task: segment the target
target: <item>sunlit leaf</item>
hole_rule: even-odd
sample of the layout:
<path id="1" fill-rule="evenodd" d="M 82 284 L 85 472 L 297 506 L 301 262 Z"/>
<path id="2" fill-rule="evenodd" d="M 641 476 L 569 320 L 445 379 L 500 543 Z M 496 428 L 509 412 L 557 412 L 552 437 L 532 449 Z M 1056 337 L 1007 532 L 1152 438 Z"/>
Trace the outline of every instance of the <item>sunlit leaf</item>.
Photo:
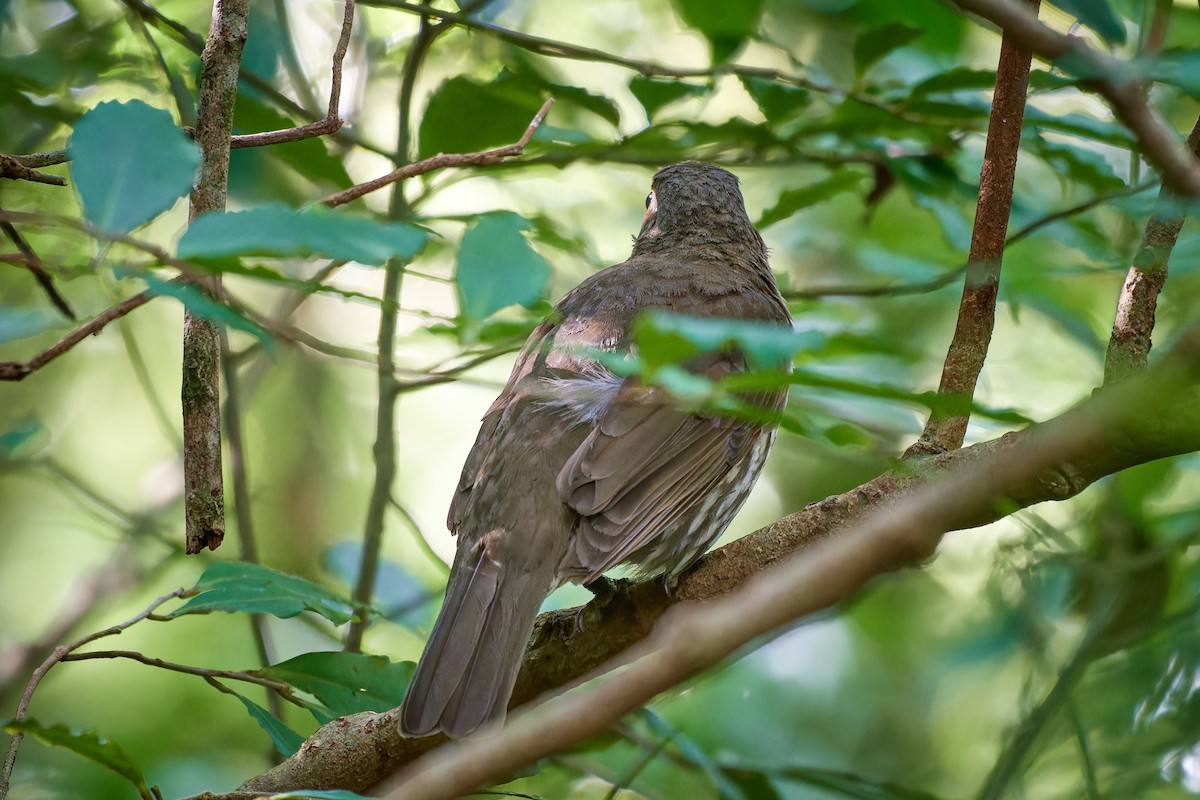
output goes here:
<path id="1" fill-rule="evenodd" d="M 259 670 L 259 675 L 284 682 L 317 698 L 337 716 L 366 711 L 382 712 L 400 705 L 415 666 L 412 662 L 395 663 L 383 656 L 344 652 L 316 652 L 301 655 Z"/>
<path id="2" fill-rule="evenodd" d="M 169 113 L 136 100 L 125 103 L 103 102 L 89 111 L 75 126 L 68 144 L 71 161 L 71 174 L 88 219 L 102 229 L 126 232 L 144 223 L 173 206 L 177 200 L 190 192 L 200 157 L 198 146 L 174 123 Z"/>
<path id="3" fill-rule="evenodd" d="M 549 265 L 529 244 L 522 232 L 529 229 L 529 223 L 519 215 L 509 212 L 493 212 L 484 215 L 464 234 L 457 258 L 456 277 L 461 313 L 469 319 L 480 320 L 505 307 L 516 304 L 528 306 L 542 298 L 550 272 Z"/>
<path id="4" fill-rule="evenodd" d="M 781 82 L 753 76 L 740 76 L 743 86 L 753 99 L 769 123 L 776 123 L 789 118 L 808 107 L 812 99 L 810 90 Z"/>
<path id="5" fill-rule="evenodd" d="M 685 24 L 696 29 L 708 38 L 713 48 L 713 61 L 725 61 L 735 52 L 743 40 L 756 32 L 764 0 L 744 0 L 740 2 L 726 2 L 722 0 L 672 0 L 672 4 Z"/>
<path id="6" fill-rule="evenodd" d="M 198 594 L 168 616 L 173 618 L 189 614 L 208 613 L 215 611 L 257 613 L 266 613 L 282 618 L 293 617 L 307 610 L 318 614 L 337 624 L 348 622 L 354 615 L 354 609 L 347 600 L 308 580 L 245 562 L 226 562 L 218 561 L 211 564 L 200 577 L 194 589 Z"/>
<path id="7" fill-rule="evenodd" d="M 367 265 L 380 265 L 393 258 L 409 260 L 419 252 L 429 237 L 429 232 L 411 224 L 400 222 L 381 222 L 368 218 L 318 207 L 302 210 L 291 209 L 280 205 L 270 205 L 238 212 L 204 214 L 195 220 L 181 238 L 178 245 L 178 257 L 189 260 L 207 260 L 240 255 L 281 256 L 303 256 L 314 255 L 356 262 Z"/>
<path id="8" fill-rule="evenodd" d="M 215 301 L 205 292 L 195 285 L 171 281 L 164 281 L 149 273 L 139 273 L 138 277 L 147 283 L 151 294 L 171 297 L 179 302 L 195 315 L 224 326 L 249 333 L 259 340 L 269 352 L 274 352 L 274 339 L 267 330 L 230 308 Z"/>
<path id="9" fill-rule="evenodd" d="M 0 729 L 10 734 L 22 733 L 39 741 L 46 745 L 64 748 L 82 757 L 113 771 L 133 784 L 143 798 L 150 798 L 151 794 L 140 769 L 126 751 L 119 745 L 94 732 L 74 730 L 64 725 L 45 726 L 33 719 L 27 718 L 23 720 L 10 720 L 0 721 Z"/>

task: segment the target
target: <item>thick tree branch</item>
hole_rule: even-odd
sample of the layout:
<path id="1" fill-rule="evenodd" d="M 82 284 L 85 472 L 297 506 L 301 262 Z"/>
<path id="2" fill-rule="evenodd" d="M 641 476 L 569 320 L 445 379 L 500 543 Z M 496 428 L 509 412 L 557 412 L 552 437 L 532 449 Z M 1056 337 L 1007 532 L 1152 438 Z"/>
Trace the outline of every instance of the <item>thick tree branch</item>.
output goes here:
<path id="1" fill-rule="evenodd" d="M 1126 377 L 1145 368 L 1152 344 L 1151 337 L 1154 329 L 1157 298 L 1167 278 L 1169 257 L 1185 220 L 1186 212 L 1180 198 L 1165 184 L 1160 192 L 1156 208 L 1146 226 L 1141 243 L 1129 270 L 1119 298 L 1105 361 L 1104 378 L 1106 383 Z M 1200 118 L 1187 138 L 1187 146 L 1194 156 L 1200 159 Z"/>
<path id="2" fill-rule="evenodd" d="M 1023 46 L 1048 59 L 1057 60 L 1069 55 L 1076 62 L 1071 71 L 1089 76 L 1085 83 L 1107 99 L 1115 114 L 1133 133 L 1148 159 L 1158 167 L 1164 182 L 1180 195 L 1200 198 L 1200 163 L 1181 144 L 1178 136 L 1148 101 L 1144 83 L 1129 78 L 1129 65 L 1099 52 L 1077 37 L 1059 33 L 1040 22 L 1028 6 L 1015 0 L 952 0 L 959 8 L 976 14 L 996 24 Z"/>
<path id="3" fill-rule="evenodd" d="M 59 186 L 66 186 L 66 180 L 60 176 L 51 175 L 40 171 L 25 163 L 25 157 L 18 157 L 0 153 L 0 178 L 16 179 Z"/>
<path id="4" fill-rule="evenodd" d="M 1060 417 L 995 440 L 908 462 L 899 471 L 887 473 L 853 490 L 817 503 L 713 552 L 684 575 L 668 597 L 658 581 L 621 585 L 618 591 L 583 607 L 540 616 L 513 697 L 514 706 L 583 678 L 646 637 L 662 615 L 678 603 L 711 599 L 731 592 L 795 553 L 831 539 L 837 544 L 838 571 L 809 566 L 808 555 L 789 562 L 788 570 L 808 576 L 794 581 L 808 596 L 834 602 L 872 576 L 924 559 L 943 530 L 984 525 L 1034 503 L 1067 499 L 1102 477 L 1144 462 L 1200 449 L 1200 399 L 1195 388 L 1200 367 L 1200 332 L 1194 330 L 1171 355 L 1145 376 L 1102 391 L 1079 408 Z M 408 740 L 398 735 L 395 712 L 348 716 L 323 727 L 287 762 L 246 782 L 241 789 L 267 792 L 298 788 L 366 788 L 443 741 L 439 736 Z M 902 509 L 918 508 L 911 527 L 902 528 L 896 520 Z M 607 707 L 592 698 L 587 717 Z M 752 618 L 743 613 L 736 615 L 740 625 Z M 710 638 L 706 628 L 692 643 Z"/>
<path id="5" fill-rule="evenodd" d="M 948 349 L 938 390 L 939 394 L 971 400 L 986 358 L 993 330 L 1000 275 L 1010 213 L 1032 55 L 1024 49 L 1006 32 L 1002 39 L 983 161 L 980 176 L 980 187 L 963 291 L 955 331 Z M 944 415 L 934 412 L 930 417 L 919 440 L 909 450 L 907 455 L 953 450 L 963 445 L 970 409 L 964 406 L 959 413 Z M 1041 0 L 1029 0 L 1035 14 Z"/>

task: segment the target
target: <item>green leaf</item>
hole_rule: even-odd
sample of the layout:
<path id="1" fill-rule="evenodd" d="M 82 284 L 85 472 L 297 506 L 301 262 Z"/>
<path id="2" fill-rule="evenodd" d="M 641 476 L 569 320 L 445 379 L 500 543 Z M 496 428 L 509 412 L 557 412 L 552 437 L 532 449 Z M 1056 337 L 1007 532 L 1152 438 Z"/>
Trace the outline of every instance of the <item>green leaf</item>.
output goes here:
<path id="1" fill-rule="evenodd" d="M 742 75 L 740 79 L 743 86 L 759 108 L 768 122 L 776 123 L 789 118 L 808 107 L 811 101 L 811 93 L 806 89 L 762 78 Z"/>
<path id="2" fill-rule="evenodd" d="M 789 362 L 798 350 L 815 346 L 825 341 L 824 335 L 816 333 L 797 333 L 790 327 L 755 321 L 735 320 L 689 316 L 659 311 L 651 311 L 639 315 L 634 324 L 634 332 L 640 357 L 649 365 L 676 364 L 698 353 L 719 351 L 735 344 L 756 369 L 774 369 Z"/>
<path id="3" fill-rule="evenodd" d="M 661 108 L 677 101 L 702 95 L 712 91 L 709 85 L 694 84 L 675 80 L 666 80 L 636 75 L 629 84 L 630 90 L 646 112 L 648 119 L 652 119 Z"/>
<path id="4" fill-rule="evenodd" d="M 1053 0 L 1054 4 L 1069 14 L 1073 15 L 1083 24 L 1111 43 L 1124 44 L 1126 40 L 1126 31 L 1122 20 L 1113 10 L 1107 0 Z"/>
<path id="5" fill-rule="evenodd" d="M 472 320 L 482 320 L 496 311 L 511 305 L 529 306 L 542 298 L 550 272 L 548 264 L 529 244 L 522 233 L 530 227 L 530 222 L 513 212 L 492 212 L 482 215 L 464 235 L 458 252 L 456 278 L 461 314 Z"/>
<path id="6" fill-rule="evenodd" d="M 672 4 L 682 21 L 687 25 L 700 31 L 711 42 L 714 61 L 723 62 L 733 55 L 743 40 L 757 32 L 759 19 L 765 0 L 739 0 L 733 3 L 726 0 L 672 0 Z"/>
<path id="7" fill-rule="evenodd" d="M 421 250 L 431 234 L 422 228 L 404 222 L 381 222 L 320 207 L 298 210 L 278 205 L 269 205 L 239 212 L 205 214 L 194 221 L 178 242 L 179 258 L 191 260 L 209 260 L 241 255 L 284 256 L 317 256 L 353 261 L 367 265 L 380 265 L 393 258 L 409 260 Z"/>
<path id="8" fill-rule="evenodd" d="M 45 727 L 34 719 L 0 721 L 0 729 L 10 734 L 21 733 L 34 738 L 46 745 L 65 748 L 122 776 L 134 785 L 143 799 L 152 797 L 139 767 L 122 747 L 94 732 L 73 730 L 63 725 Z"/>
<path id="9" fill-rule="evenodd" d="M 841 193 L 858 190 L 862 182 L 863 174 L 853 170 L 841 170 L 819 181 L 794 189 L 783 192 L 772 207 L 763 212 L 762 216 L 756 221 L 755 225 L 759 230 L 789 218 L 798 211 L 821 202 Z"/>
<path id="10" fill-rule="evenodd" d="M 233 694 L 241 701 L 248 712 L 269 736 L 274 744 L 276 751 L 286 758 L 299 750 L 306 738 L 290 728 L 278 718 L 262 707 L 235 691 L 226 688 L 227 692 Z"/>
<path id="11" fill-rule="evenodd" d="M 855 68 L 859 75 L 865 74 L 869 68 L 895 50 L 905 46 L 922 35 L 924 31 L 920 28 L 900 23 L 892 23 L 866 31 L 859 35 L 854 46 L 854 54 Z"/>
<path id="12" fill-rule="evenodd" d="M 136 100 L 127 103 L 104 102 L 91 109 L 75 126 L 68 144 L 72 178 L 81 199 L 86 217 L 100 229 L 127 232 L 171 208 L 177 200 L 190 192 L 200 159 L 199 148 L 173 121 L 169 113 Z"/>
<path id="13" fill-rule="evenodd" d="M 227 327 L 245 331 L 255 336 L 269 353 L 274 353 L 274 341 L 270 332 L 230 308 L 215 301 L 206 293 L 196 286 L 189 284 L 162 280 L 149 273 L 134 273 L 141 279 L 147 283 L 151 294 L 172 297 L 198 316 Z M 123 270 L 116 270 L 118 276 L 126 274 Z"/>
<path id="14" fill-rule="evenodd" d="M 49 434 L 46 428 L 35 419 L 27 419 L 17 423 L 7 431 L 0 435 L 0 462 L 10 458 L 28 443 L 36 439 L 40 439 L 43 447 L 49 439 Z M 25 450 L 35 449 L 32 445 Z"/>
<path id="15" fill-rule="evenodd" d="M 643 709 L 640 715 L 652 732 L 666 744 L 673 744 L 684 759 L 704 772 L 714 785 L 721 800 L 749 800 L 747 796 L 738 783 L 730 779 L 716 762 L 696 742 L 649 709 Z"/>
<path id="16" fill-rule="evenodd" d="M 369 711 L 380 712 L 390 710 L 400 704 L 415 667 L 412 662 L 393 662 L 383 656 L 343 652 L 315 652 L 301 655 L 257 671 L 263 676 L 285 682 L 315 697 L 337 716 Z"/>
<path id="17" fill-rule="evenodd" d="M 306 610 L 317 613 L 336 624 L 348 622 L 354 615 L 354 609 L 345 599 L 310 581 L 253 564 L 241 562 L 214 562 L 205 570 L 194 588 L 199 593 L 180 608 L 167 616 L 173 618 L 189 614 L 217 611 L 232 612 L 264 613 L 283 618 L 294 617 Z"/>

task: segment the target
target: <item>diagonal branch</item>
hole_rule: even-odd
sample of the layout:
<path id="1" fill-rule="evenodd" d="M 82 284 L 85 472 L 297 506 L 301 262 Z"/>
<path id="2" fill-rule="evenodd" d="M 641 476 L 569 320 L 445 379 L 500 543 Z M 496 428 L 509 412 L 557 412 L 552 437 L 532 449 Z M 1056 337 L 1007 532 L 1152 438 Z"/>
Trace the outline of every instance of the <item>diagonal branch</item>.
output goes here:
<path id="1" fill-rule="evenodd" d="M 18 179 L 59 186 L 66 186 L 66 180 L 60 176 L 51 175 L 40 171 L 25 162 L 25 158 L 0 153 L 0 178 Z"/>
<path id="2" fill-rule="evenodd" d="M 12 223 L 7 220 L 0 220 L 0 227 L 17 248 L 21 257 L 21 263 L 31 272 L 50 300 L 63 315 L 72 320 L 78 319 L 65 299 L 58 291 L 54 284 L 53 280 L 43 267 L 40 258 Z"/>
<path id="3" fill-rule="evenodd" d="M 331 207 L 345 204 L 388 185 L 440 169 L 452 167 L 494 165 L 506 159 L 521 155 L 531 139 L 544 120 L 554 102 L 552 98 L 546 101 L 535 115 L 519 140 L 513 144 L 485 151 L 463 154 L 439 154 L 420 161 L 405 165 L 383 176 L 357 185 L 324 198 L 321 203 Z"/>
<path id="4" fill-rule="evenodd" d="M 923 559 L 944 530 L 984 525 L 1035 503 L 1068 499 L 1103 476 L 1162 457 L 1200 450 L 1200 328 L 1182 339 L 1174 352 L 1144 376 L 1100 393 L 1075 410 L 1020 432 L 925 459 L 909 461 L 904 472 L 887 473 L 855 489 L 813 505 L 715 551 L 684 575 L 668 597 L 659 581 L 622 585 L 616 592 L 581 609 L 569 609 L 540 616 L 514 695 L 514 706 L 585 678 L 645 638 L 668 610 L 681 603 L 707 600 L 727 595 L 783 561 L 792 575 L 786 580 L 809 599 L 835 602 L 873 576 Z M 398 735 L 395 712 L 347 716 L 318 731 L 298 753 L 283 764 L 247 781 L 241 789 L 265 792 L 314 787 L 364 789 L 446 740 L 438 736 L 409 740 Z M 711 637 L 706 625 L 702 635 L 685 637 L 685 653 Z M 607 700 L 591 699 L 585 720 L 609 708 Z M 740 627 L 758 618 L 743 610 L 734 615 Z M 837 569 L 815 566 L 830 563 L 827 545 L 835 547 Z M 787 559 L 803 550 L 803 559 Z M 766 615 L 778 621 L 777 609 Z"/>
<path id="5" fill-rule="evenodd" d="M 952 0 L 959 8 L 976 14 L 997 25 L 1024 47 L 1043 57 L 1054 60 L 1069 56 L 1082 66 L 1073 72 L 1094 76 L 1083 82 L 1107 99 L 1116 116 L 1132 131 L 1148 159 L 1156 165 L 1163 176 L 1163 181 L 1181 195 L 1200 197 L 1200 163 L 1182 146 L 1178 136 L 1148 101 L 1145 83 L 1129 79 L 1129 65 L 1091 48 L 1078 37 L 1062 34 L 1041 23 L 1025 4 L 1011 0 Z"/>
<path id="6" fill-rule="evenodd" d="M 1009 220 L 1032 55 L 1006 32 L 1002 40 L 980 180 L 980 186 L 972 237 L 956 328 L 947 353 L 938 390 L 939 394 L 969 400 L 973 397 L 978 378 L 985 361 L 993 331 L 1001 268 Z M 957 406 L 962 410 L 946 415 L 934 411 L 930 417 L 920 438 L 905 454 L 942 452 L 962 447 L 969 417 L 969 407 Z M 1029 0 L 1035 14 L 1040 0 Z"/>
<path id="7" fill-rule="evenodd" d="M 1119 298 L 1110 340 L 1105 359 L 1104 379 L 1106 383 L 1121 379 L 1145 368 L 1152 344 L 1151 337 L 1155 323 L 1157 298 L 1167 278 L 1169 257 L 1181 230 L 1186 213 L 1180 198 L 1165 184 L 1160 192 L 1155 211 L 1146 225 L 1141 243 L 1129 270 Z M 1187 138 L 1188 149 L 1200 159 L 1200 118 Z"/>

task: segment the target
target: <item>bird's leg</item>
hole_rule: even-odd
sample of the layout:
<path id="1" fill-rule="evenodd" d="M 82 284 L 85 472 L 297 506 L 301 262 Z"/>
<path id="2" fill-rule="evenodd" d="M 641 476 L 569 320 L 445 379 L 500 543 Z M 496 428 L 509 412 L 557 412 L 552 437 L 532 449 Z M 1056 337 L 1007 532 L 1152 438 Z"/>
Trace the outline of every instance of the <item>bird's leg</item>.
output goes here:
<path id="1" fill-rule="evenodd" d="M 619 592 L 619 583 L 605 576 L 601 575 L 593 580 L 582 585 L 594 595 L 594 599 L 588 603 L 579 607 L 575 617 L 575 625 L 577 632 L 583 631 L 585 612 L 594 606 L 598 609 L 604 607 Z"/>

